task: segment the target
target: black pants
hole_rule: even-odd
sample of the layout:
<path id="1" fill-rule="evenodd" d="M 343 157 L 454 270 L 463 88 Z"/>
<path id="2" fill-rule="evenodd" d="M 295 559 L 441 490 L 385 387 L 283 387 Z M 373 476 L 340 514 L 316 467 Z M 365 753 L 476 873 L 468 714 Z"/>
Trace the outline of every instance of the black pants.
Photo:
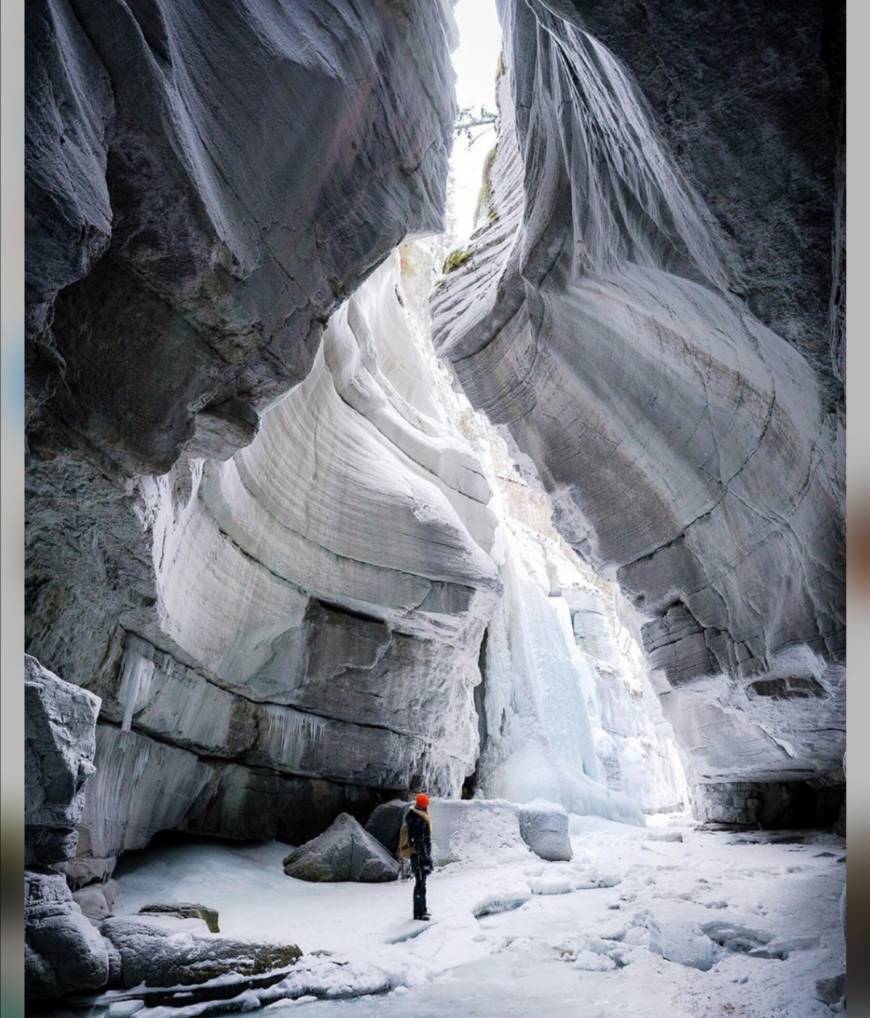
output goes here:
<path id="1" fill-rule="evenodd" d="M 426 896 L 426 887 L 427 867 L 419 861 L 417 855 L 411 856 L 411 868 L 415 878 L 413 893 L 413 900 L 414 918 L 419 918 L 427 913 Z"/>

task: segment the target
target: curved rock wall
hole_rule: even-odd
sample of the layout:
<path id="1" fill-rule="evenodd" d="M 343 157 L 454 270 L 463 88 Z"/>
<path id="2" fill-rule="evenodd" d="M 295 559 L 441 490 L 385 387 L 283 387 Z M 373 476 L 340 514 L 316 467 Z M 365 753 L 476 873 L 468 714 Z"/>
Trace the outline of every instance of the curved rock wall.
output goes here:
<path id="1" fill-rule="evenodd" d="M 116 664 L 94 683 L 104 700 L 96 766 L 84 825 L 90 833 L 74 875 L 79 879 L 110 869 L 117 851 L 144 846 L 157 830 L 183 828 L 250 838 L 251 799 L 277 796 L 263 820 L 255 821 L 253 831 L 292 837 L 325 823 L 336 804 L 370 808 L 373 788 L 389 791 L 425 785 L 438 794 L 456 794 L 475 763 L 478 745 L 473 706 L 479 644 L 500 587 L 490 554 L 496 520 L 487 507 L 491 491 L 479 465 L 457 432 L 407 401 L 379 367 L 379 337 L 389 334 L 407 374 L 419 380 L 427 371 L 402 300 L 397 252 L 333 316 L 309 376 L 268 413 L 254 441 L 227 461 L 183 459 L 167 475 L 141 481 L 139 509 L 152 540 L 156 603 L 152 617 L 127 618 L 117 636 Z M 306 780 L 322 783 L 321 804 L 306 819 Z M 141 802 L 125 790 L 146 780 L 151 787 Z M 285 820 L 273 819 L 288 799 L 297 801 Z"/>
<path id="2" fill-rule="evenodd" d="M 557 507 L 559 529 L 588 562 L 615 577 L 643 621 L 643 643 L 659 676 L 661 700 L 701 780 L 790 780 L 838 770 L 844 741 L 843 419 L 834 368 L 822 353 L 830 347 L 831 243 L 836 232 L 837 84 L 827 73 L 838 62 L 820 5 L 810 5 L 789 23 L 755 6 L 702 4 L 674 14 L 668 4 L 595 4 L 579 6 L 565 0 L 506 0 L 501 4 L 506 70 L 499 81 L 500 125 L 485 220 L 433 299 L 435 339 L 471 399 L 530 456 Z M 765 60 L 740 59 L 740 86 L 720 87 L 732 64 L 704 56 L 721 39 L 725 55 L 751 36 L 751 53 L 769 47 Z M 816 86 L 825 92 L 808 109 L 809 136 L 797 135 L 791 108 Z M 772 177 L 753 171 L 756 160 L 780 163 Z M 720 133 L 704 131 L 700 110 L 709 108 Z M 605 27 L 620 54 L 595 37 Z M 678 23 L 698 21 L 698 39 Z M 760 153 L 744 167 L 743 152 Z"/>
<path id="3" fill-rule="evenodd" d="M 468 449 L 435 417 L 392 266 L 375 271 L 405 236 L 440 229 L 455 107 L 448 53 L 454 29 L 449 5 L 343 1 L 333 4 L 94 3 L 89 0 L 44 0 L 28 16 L 28 648 L 70 681 L 99 691 L 103 701 L 97 740 L 97 775 L 89 788 L 74 878 L 86 879 L 109 872 L 119 851 L 143 846 L 159 830 L 178 827 L 227 836 L 309 837 L 345 808 L 364 815 L 376 794 L 424 781 L 438 792 L 456 792 L 477 756 L 472 700 L 483 621 L 498 590 L 486 483 Z"/>

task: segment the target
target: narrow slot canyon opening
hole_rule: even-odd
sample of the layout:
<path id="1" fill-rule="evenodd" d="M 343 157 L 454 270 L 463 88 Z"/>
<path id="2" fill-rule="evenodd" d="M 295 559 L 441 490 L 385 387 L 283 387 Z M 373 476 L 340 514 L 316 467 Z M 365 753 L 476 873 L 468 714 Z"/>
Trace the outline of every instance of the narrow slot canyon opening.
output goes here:
<path id="1" fill-rule="evenodd" d="M 781 188 L 795 201 L 794 234 L 840 236 L 821 202 L 814 214 L 748 152 L 756 85 L 771 145 L 804 145 L 777 129 L 784 115 L 767 75 L 733 97 L 736 129 L 704 93 L 728 78 L 703 41 L 719 20 L 729 53 L 741 28 L 713 4 L 691 31 L 673 9 L 641 23 L 600 6 L 520 0 L 337 6 L 327 17 L 309 0 L 269 13 L 239 9 L 230 48 L 216 13 L 192 1 L 151 14 L 119 7 L 105 31 L 94 14 L 54 11 L 32 28 L 45 58 L 34 117 L 65 124 L 90 193 L 64 185 L 65 163 L 33 181 L 34 251 L 52 271 L 34 274 L 31 458 L 28 486 L 28 991 L 33 999 L 110 1018 L 305 1007 L 313 1016 L 574 1013 L 667 1015 L 748 1014 L 762 992 L 771 1012 L 821 1016 L 845 1003 L 839 899 L 845 858 L 845 723 L 840 352 L 820 346 L 817 307 L 830 275 L 789 253 L 767 274 L 754 255 L 780 234 L 763 218 Z M 429 796 L 431 918 L 410 891 L 423 863 L 401 851 L 417 793 Z M 801 47 L 814 33 L 785 33 L 778 14 L 758 14 L 760 40 L 816 67 Z M 830 96 L 813 135 L 832 155 L 806 193 L 833 191 L 836 101 Z M 721 167 L 710 130 L 757 186 Z M 650 53 L 684 90 L 664 96 Z M 77 225 L 66 256 L 57 240 L 60 221 Z M 125 361 L 107 375 L 121 337 Z M 256 82 L 256 105 L 238 84 Z"/>

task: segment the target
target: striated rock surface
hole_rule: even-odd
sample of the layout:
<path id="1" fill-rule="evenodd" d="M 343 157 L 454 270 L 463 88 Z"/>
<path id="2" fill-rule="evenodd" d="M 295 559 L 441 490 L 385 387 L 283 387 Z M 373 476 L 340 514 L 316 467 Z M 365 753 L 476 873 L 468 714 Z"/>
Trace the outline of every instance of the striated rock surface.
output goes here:
<path id="1" fill-rule="evenodd" d="M 97 752 L 98 774 L 87 807 L 79 861 L 68 869 L 79 880 L 106 874 L 120 850 L 143 847 L 158 830 L 178 828 L 240 838 L 280 836 L 297 843 L 318 833 L 341 811 L 361 812 L 375 804 L 371 789 L 397 790 L 416 785 L 454 794 L 473 768 L 479 742 L 472 711 L 479 645 L 500 584 L 489 553 L 495 528 L 487 482 L 469 448 L 446 420 L 420 411 L 402 395 L 400 369 L 418 378 L 426 372 L 412 318 L 400 302 L 397 254 L 332 319 L 310 375 L 267 415 L 254 442 L 228 461 L 186 460 L 166 476 L 141 480 L 139 507 L 151 542 L 157 604 L 152 612 L 123 615 L 99 671 L 85 681 L 104 697 Z M 131 781 L 146 781 L 152 794 L 131 799 L 125 791 Z"/>
<path id="2" fill-rule="evenodd" d="M 205 920 L 164 915 L 138 915 L 134 916 L 116 916 L 106 919 L 100 926 L 100 934 L 112 946 L 117 958 L 117 972 L 113 973 L 112 985 L 123 988 L 140 986 L 157 987 L 194 986 L 222 976 L 252 977 L 287 969 L 296 963 L 302 952 L 293 944 L 265 944 L 211 934 Z"/>
<path id="3" fill-rule="evenodd" d="M 454 110 L 449 52 L 454 28 L 448 5 L 360 4 L 231 5 L 221 13 L 193 2 L 151 6 L 48 0 L 28 20 L 28 537 L 28 647 L 69 679 L 103 696 L 96 780 L 84 816 L 79 860 L 67 866 L 76 882 L 107 875 L 119 853 L 170 827 L 232 837 L 310 838 L 343 810 L 369 811 L 373 787 L 391 792 L 419 781 L 444 792 L 457 791 L 474 762 L 477 738 L 471 708 L 482 625 L 499 585 L 488 551 L 495 523 L 486 508 L 489 492 L 473 458 L 440 414 L 398 286 L 397 261 L 375 270 L 406 236 L 440 229 Z"/>
<path id="4" fill-rule="evenodd" d="M 25 872 L 25 988 L 29 998 L 54 998 L 66 993 L 100 988 L 106 985 L 110 974 L 109 954 L 104 940 L 73 899 L 63 874 Z"/>
<path id="5" fill-rule="evenodd" d="M 408 232 L 439 229 L 454 109 L 447 46 L 452 24 L 441 2 L 410 8 L 345 0 L 324 13 L 320 4 L 204 6 L 195 2 L 124 5 L 83 0 L 45 0 L 28 20 L 28 316 L 33 406 L 44 429 L 92 447 L 130 474 L 163 473 L 186 445 L 200 455 L 225 456 L 252 438 L 258 413 L 309 372 L 328 316 Z"/>
<path id="6" fill-rule="evenodd" d="M 107 947 L 70 892 L 65 877 L 51 869 L 76 853 L 77 826 L 84 810 L 84 785 L 94 770 L 95 724 L 100 704 L 97 696 L 66 682 L 42 666 L 35 658 L 25 655 L 25 761 L 26 777 L 24 914 L 25 922 L 25 983 L 27 996 L 36 999 L 57 997 L 67 992 L 94 989 L 105 985 L 111 971 Z"/>
<path id="7" fill-rule="evenodd" d="M 316 838 L 292 850 L 283 861 L 285 875 L 312 882 L 338 881 L 382 882 L 397 879 L 399 867 L 395 858 L 349 814 L 341 814 L 328 829 Z"/>
<path id="8" fill-rule="evenodd" d="M 804 780 L 839 768 L 844 738 L 843 420 L 837 368 L 828 360 L 840 284 L 830 271 L 836 227 L 839 97 L 836 7 L 789 5 L 768 19 L 766 8 L 739 5 L 583 4 L 557 0 L 501 3 L 506 69 L 499 82 L 500 126 L 483 224 L 433 300 L 435 339 L 471 399 L 530 457 L 556 505 L 559 530 L 587 561 L 615 578 L 638 615 L 663 706 L 700 782 Z M 793 109 L 807 109 L 807 128 Z"/>
<path id="9" fill-rule="evenodd" d="M 62 680 L 46 669 L 33 657 L 25 654 L 25 866 L 47 866 L 64 861 L 76 852 L 77 828 L 85 805 L 84 792 L 85 783 L 94 770 L 95 726 L 101 701 L 94 694 Z"/>

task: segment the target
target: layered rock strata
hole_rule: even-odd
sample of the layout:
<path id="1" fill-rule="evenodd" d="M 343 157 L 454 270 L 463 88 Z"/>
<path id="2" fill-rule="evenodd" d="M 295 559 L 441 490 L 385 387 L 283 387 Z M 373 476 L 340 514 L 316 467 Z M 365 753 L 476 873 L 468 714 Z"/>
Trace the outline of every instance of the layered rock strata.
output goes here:
<path id="1" fill-rule="evenodd" d="M 499 82 L 500 124 L 483 223 L 433 300 L 435 339 L 471 399 L 530 457 L 556 505 L 559 530 L 588 562 L 616 579 L 641 619 L 643 643 L 658 677 L 658 692 L 699 781 L 790 781 L 838 771 L 844 740 L 843 434 L 838 369 L 828 358 L 840 284 L 832 277 L 839 120 L 837 34 L 819 4 L 769 15 L 766 9 L 702 4 L 677 12 L 668 4 L 578 4 L 552 0 L 506 0 L 501 5 L 506 69 Z"/>
<path id="2" fill-rule="evenodd" d="M 469 448 L 447 422 L 417 408 L 401 392 L 403 372 L 419 381 L 427 366 L 417 362 L 412 320 L 402 305 L 397 254 L 333 316 L 309 376 L 267 415 L 254 442 L 227 461 L 187 459 L 164 477 L 140 480 L 140 507 L 153 545 L 156 612 L 123 618 L 103 668 L 88 682 L 104 700 L 97 742 L 97 776 L 89 796 L 79 861 L 69 871 L 78 880 L 106 875 L 119 851 L 143 847 L 159 829 L 180 829 L 231 837 L 282 837 L 296 844 L 319 833 L 342 810 L 364 816 L 376 802 L 373 791 L 424 785 L 439 793 L 455 793 L 473 767 L 478 745 L 472 706 L 479 645 L 500 584 L 489 553 L 495 528 L 486 480 Z M 126 789 L 145 780 L 150 793 L 131 800 Z"/>
<path id="3" fill-rule="evenodd" d="M 28 18 L 28 579 L 28 646 L 74 682 L 102 695 L 96 778 L 89 790 L 77 860 L 67 866 L 76 882 L 107 876 L 121 850 L 142 847 L 160 830 L 177 828 L 230 837 L 311 838 L 343 810 L 367 815 L 376 795 L 423 782 L 437 791 L 456 791 L 474 763 L 477 737 L 471 707 L 483 621 L 497 590 L 487 486 L 475 462 L 434 409 L 425 372 L 418 367 L 394 272 L 374 270 L 406 235 L 440 229 L 454 109 L 449 53 L 454 25 L 447 5 L 293 4 L 292 9 L 231 5 L 220 10 L 194 2 L 153 6 L 46 0 Z"/>
<path id="4" fill-rule="evenodd" d="M 35 658 L 25 656 L 25 749 L 26 783 L 24 912 L 25 916 L 25 979 L 27 995 L 34 998 L 53 998 L 69 991 L 94 989 L 103 986 L 109 978 L 110 966 L 107 946 L 72 897 L 65 878 L 54 867 L 76 853 L 77 827 L 84 807 L 84 784 L 93 772 L 94 729 L 100 701 L 92 693 L 65 682 L 41 666 Z"/>

